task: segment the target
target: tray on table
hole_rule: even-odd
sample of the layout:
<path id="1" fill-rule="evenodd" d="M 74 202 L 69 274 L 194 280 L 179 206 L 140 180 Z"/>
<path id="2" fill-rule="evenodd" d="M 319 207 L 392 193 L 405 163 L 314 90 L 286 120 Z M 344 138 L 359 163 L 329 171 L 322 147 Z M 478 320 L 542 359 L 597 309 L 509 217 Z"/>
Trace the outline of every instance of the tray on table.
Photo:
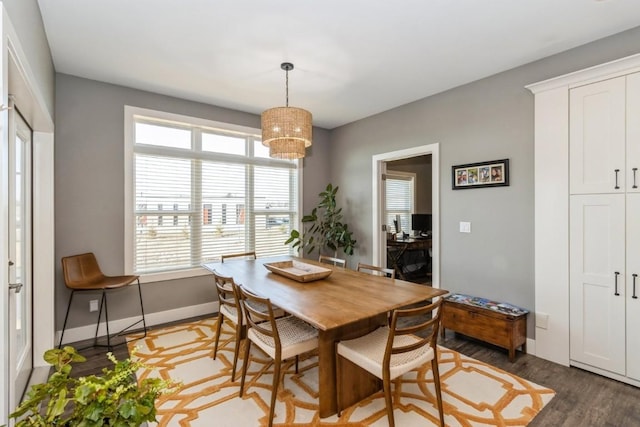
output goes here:
<path id="1" fill-rule="evenodd" d="M 332 270 L 327 268 L 322 267 L 297 261 L 284 261 L 282 262 L 265 263 L 264 266 L 273 273 L 301 282 L 309 282 L 322 279 L 328 277 L 332 272 Z"/>

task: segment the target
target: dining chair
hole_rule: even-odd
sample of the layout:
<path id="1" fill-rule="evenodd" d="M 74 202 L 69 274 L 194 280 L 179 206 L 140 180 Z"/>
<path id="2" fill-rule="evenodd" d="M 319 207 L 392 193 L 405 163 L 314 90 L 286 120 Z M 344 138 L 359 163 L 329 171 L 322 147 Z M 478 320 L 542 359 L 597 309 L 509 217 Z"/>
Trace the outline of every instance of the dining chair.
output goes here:
<path id="1" fill-rule="evenodd" d="M 253 259 L 257 259 L 256 252 L 254 251 L 249 251 L 249 252 L 225 254 L 221 255 L 221 262 L 224 263 L 226 259 L 234 258 Z"/>
<path id="2" fill-rule="evenodd" d="M 281 361 L 296 357 L 295 372 L 298 373 L 298 356 L 318 348 L 318 331 L 310 325 L 296 317 L 290 316 L 278 318 L 274 317 L 274 309 L 269 299 L 261 297 L 250 292 L 243 287 L 239 286 L 239 294 L 245 310 L 248 325 L 247 336 L 247 344 L 245 349 L 240 390 L 239 396 L 243 397 L 245 380 L 252 341 L 274 361 L 274 368 L 269 417 L 269 427 L 273 425 L 274 412 L 278 386 L 280 381 Z M 263 305 L 267 308 L 266 312 L 255 309 L 256 305 Z"/>
<path id="3" fill-rule="evenodd" d="M 395 270 L 390 268 L 385 268 L 367 264 L 361 263 L 359 262 L 357 266 L 357 272 L 365 272 L 371 274 L 378 275 L 386 277 L 393 279 L 395 278 Z"/>
<path id="4" fill-rule="evenodd" d="M 232 371 L 232 381 L 234 381 L 241 341 L 243 340 L 245 328 L 241 305 L 237 293 L 237 288 L 233 278 L 223 276 L 213 273 L 219 304 L 216 328 L 216 333 L 214 346 L 213 359 L 216 360 L 222 325 L 225 319 L 229 321 L 234 326 L 235 332 L 235 340 L 234 355 Z"/>
<path id="5" fill-rule="evenodd" d="M 71 290 L 58 348 L 61 348 L 65 331 L 74 294 L 78 292 L 101 292 L 96 329 L 93 346 L 98 347 L 106 347 L 110 352 L 113 347 L 111 340 L 112 336 L 119 336 L 139 323 L 143 325 L 144 334 L 136 339 L 146 338 L 147 329 L 139 277 L 135 275 L 107 276 L 103 274 L 93 252 L 64 257 L 61 259 L 65 286 Z M 134 283 L 137 282 L 141 313 L 141 319 L 111 336 L 109 329 L 108 307 L 107 300 L 107 292 L 124 288 Z M 103 310 L 105 318 L 107 345 L 98 345 L 98 333 Z"/>
<path id="6" fill-rule="evenodd" d="M 222 325 L 225 319 L 229 321 L 234 327 L 235 331 L 235 338 L 234 355 L 232 371 L 232 381 L 235 381 L 235 376 L 240 347 L 241 343 L 246 336 L 246 316 L 240 298 L 238 287 L 233 278 L 220 275 L 213 272 L 219 304 L 214 345 L 213 359 L 216 360 Z M 267 308 L 265 304 L 255 304 L 254 308 L 262 312 L 266 312 Z M 274 307 L 273 312 L 276 317 L 280 317 L 284 316 L 284 311 Z"/>
<path id="7" fill-rule="evenodd" d="M 440 426 L 444 426 L 444 418 L 437 352 L 438 331 L 440 324 L 442 298 L 439 301 L 408 309 L 397 309 L 393 312 L 390 326 L 383 326 L 359 338 L 337 342 L 336 348 L 336 370 L 338 411 L 340 415 L 342 392 L 341 387 L 343 364 L 347 360 L 359 366 L 378 378 L 382 379 L 389 426 L 395 426 L 391 389 L 391 381 L 430 361 L 432 370 L 440 421 Z"/>
<path id="8" fill-rule="evenodd" d="M 330 264 L 336 266 L 338 266 L 344 268 L 346 267 L 346 260 L 338 258 L 326 256 L 324 255 L 320 255 L 318 261 L 322 263 Z"/>

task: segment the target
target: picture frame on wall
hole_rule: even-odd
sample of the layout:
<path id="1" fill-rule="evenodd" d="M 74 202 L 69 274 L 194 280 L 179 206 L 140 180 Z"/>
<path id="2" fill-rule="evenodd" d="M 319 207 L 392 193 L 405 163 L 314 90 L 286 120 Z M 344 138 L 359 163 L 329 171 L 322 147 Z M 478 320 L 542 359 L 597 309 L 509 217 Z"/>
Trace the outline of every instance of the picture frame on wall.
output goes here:
<path id="1" fill-rule="evenodd" d="M 474 163 L 458 165 L 452 166 L 452 190 L 476 188 L 496 187 L 503 186 L 509 186 L 509 159 L 496 160 Z"/>

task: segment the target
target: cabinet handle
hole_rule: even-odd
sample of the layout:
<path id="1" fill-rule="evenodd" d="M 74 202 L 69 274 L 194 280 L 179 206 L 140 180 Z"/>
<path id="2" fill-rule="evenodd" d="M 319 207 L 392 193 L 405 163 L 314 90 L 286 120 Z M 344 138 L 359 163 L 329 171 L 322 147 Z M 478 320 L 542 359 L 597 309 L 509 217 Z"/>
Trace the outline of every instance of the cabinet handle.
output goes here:
<path id="1" fill-rule="evenodd" d="M 638 275 L 634 273 L 633 275 L 632 273 L 633 281 L 633 286 L 632 291 L 633 289 L 632 295 L 633 293 L 632 298 L 634 299 L 638 299 L 638 297 L 636 294 L 636 279 Z"/>
<path id="2" fill-rule="evenodd" d="M 620 274 L 619 272 L 615 272 L 615 290 L 614 294 L 615 296 L 619 296 L 620 295 L 618 291 L 618 277 Z"/>
<path id="3" fill-rule="evenodd" d="M 620 188 L 618 184 L 618 175 L 620 171 L 619 169 L 615 169 L 615 185 L 614 189 L 618 189 Z"/>
<path id="4" fill-rule="evenodd" d="M 636 183 L 636 176 L 638 168 L 632 168 L 633 172 L 633 184 L 632 188 L 638 188 L 637 184 Z"/>

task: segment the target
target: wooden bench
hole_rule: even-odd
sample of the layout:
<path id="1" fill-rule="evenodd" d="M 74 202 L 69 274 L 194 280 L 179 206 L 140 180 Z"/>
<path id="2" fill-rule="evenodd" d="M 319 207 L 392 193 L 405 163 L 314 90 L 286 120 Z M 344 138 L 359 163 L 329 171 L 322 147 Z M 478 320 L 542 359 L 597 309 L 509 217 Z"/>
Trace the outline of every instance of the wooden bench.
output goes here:
<path id="1" fill-rule="evenodd" d="M 445 329 L 450 329 L 454 331 L 495 345 L 507 349 L 509 353 L 509 361 L 514 362 L 516 348 L 521 347 L 522 352 L 526 354 L 526 323 L 528 311 L 506 303 L 501 303 L 481 298 L 458 294 L 452 294 L 444 299 L 442 308 L 441 333 L 444 339 Z"/>

